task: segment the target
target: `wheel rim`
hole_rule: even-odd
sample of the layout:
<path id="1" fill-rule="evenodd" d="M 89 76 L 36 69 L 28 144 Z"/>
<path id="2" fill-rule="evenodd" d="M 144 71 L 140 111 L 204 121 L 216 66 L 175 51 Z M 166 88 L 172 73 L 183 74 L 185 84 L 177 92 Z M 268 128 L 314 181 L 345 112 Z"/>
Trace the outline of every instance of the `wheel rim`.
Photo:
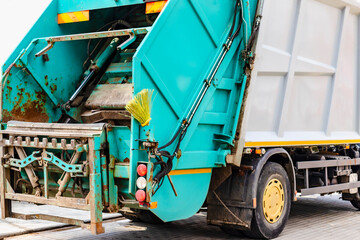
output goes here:
<path id="1" fill-rule="evenodd" d="M 267 221 L 272 224 L 277 222 L 280 218 L 283 212 L 285 200 L 284 190 L 283 186 L 279 180 L 277 179 L 271 179 L 267 184 L 264 191 L 263 198 L 263 209 L 264 215 Z"/>

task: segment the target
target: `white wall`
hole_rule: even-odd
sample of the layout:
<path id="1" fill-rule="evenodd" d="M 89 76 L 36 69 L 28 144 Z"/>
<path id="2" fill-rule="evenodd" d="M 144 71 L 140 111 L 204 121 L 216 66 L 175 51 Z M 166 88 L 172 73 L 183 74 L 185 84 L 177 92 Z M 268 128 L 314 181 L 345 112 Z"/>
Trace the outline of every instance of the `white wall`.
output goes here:
<path id="1" fill-rule="evenodd" d="M 6 60 L 39 17 L 51 1 L 52 0 L 0 0 L 0 62 L 1 66 Z"/>

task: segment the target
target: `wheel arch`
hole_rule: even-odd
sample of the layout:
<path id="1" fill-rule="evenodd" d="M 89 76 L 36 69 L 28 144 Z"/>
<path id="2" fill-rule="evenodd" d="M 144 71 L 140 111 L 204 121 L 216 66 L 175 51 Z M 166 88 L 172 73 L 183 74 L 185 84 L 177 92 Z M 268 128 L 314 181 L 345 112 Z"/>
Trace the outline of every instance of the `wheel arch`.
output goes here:
<path id="1" fill-rule="evenodd" d="M 284 167 L 284 168 L 287 173 L 291 186 L 291 190 L 292 200 L 296 200 L 296 179 L 293 161 L 288 153 L 285 149 L 281 148 L 274 148 L 268 150 L 262 157 L 258 158 L 256 163 L 254 165 L 254 170 L 251 175 L 249 180 L 249 184 L 251 187 L 251 198 L 254 209 L 256 206 L 256 200 L 258 184 L 259 179 L 263 168 L 267 162 L 274 162 L 279 164 Z"/>

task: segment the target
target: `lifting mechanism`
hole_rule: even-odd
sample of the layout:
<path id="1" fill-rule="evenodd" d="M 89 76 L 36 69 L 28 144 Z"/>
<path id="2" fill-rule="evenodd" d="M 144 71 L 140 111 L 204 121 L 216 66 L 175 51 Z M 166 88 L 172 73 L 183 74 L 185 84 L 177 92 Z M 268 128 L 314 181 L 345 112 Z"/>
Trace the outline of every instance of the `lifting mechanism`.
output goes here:
<path id="1" fill-rule="evenodd" d="M 80 106 L 89 105 L 91 109 L 94 103 L 99 107 L 104 99 L 92 98 L 91 94 L 95 91 L 101 91 L 99 81 L 108 75 L 112 78 L 117 77 L 128 78 L 128 76 L 123 77 L 122 65 L 127 66 L 126 62 L 112 63 L 117 55 L 133 55 L 132 51 L 126 52 L 128 46 L 135 42 L 138 35 L 146 35 L 152 27 L 145 27 L 70 35 L 41 38 L 33 40 L 23 53 L 16 59 L 14 64 L 5 72 L 5 81 L 10 73 L 12 67 L 21 65 L 34 79 L 55 105 L 60 108 L 62 113 L 58 123 L 38 123 L 9 121 L 1 133 L 1 152 L 2 160 L 0 173 L 2 218 L 9 217 L 14 217 L 26 219 L 40 219 L 56 221 L 80 226 L 86 228 L 97 234 L 104 231 L 101 224 L 103 211 L 118 212 L 117 188 L 114 181 L 108 180 L 110 176 L 114 178 L 115 171 L 121 172 L 128 169 L 128 164 L 116 167 L 114 162 L 107 164 L 107 152 L 108 147 L 107 138 L 111 138 L 111 125 L 105 123 L 79 124 L 69 111 Z M 68 100 L 61 104 L 59 100 L 45 84 L 37 78 L 36 71 L 22 59 L 30 57 L 37 45 L 48 44 L 33 56 L 47 62 L 52 60 L 48 55 L 56 47 L 54 43 L 106 39 L 112 40 L 97 55 L 84 74 L 84 78 Z M 39 214 L 27 215 L 11 212 L 11 200 L 25 201 L 40 204 L 46 204 L 83 210 L 89 210 L 91 214 L 91 223 L 87 224 L 79 220 Z M 111 84 L 117 90 L 116 95 L 126 91 L 125 98 L 112 101 L 112 105 L 109 110 L 92 110 L 84 113 L 83 122 L 100 122 L 105 119 L 124 120 L 129 121 L 131 116 L 122 109 L 132 96 L 132 88 Z M 109 197 L 109 189 L 113 195 Z"/>

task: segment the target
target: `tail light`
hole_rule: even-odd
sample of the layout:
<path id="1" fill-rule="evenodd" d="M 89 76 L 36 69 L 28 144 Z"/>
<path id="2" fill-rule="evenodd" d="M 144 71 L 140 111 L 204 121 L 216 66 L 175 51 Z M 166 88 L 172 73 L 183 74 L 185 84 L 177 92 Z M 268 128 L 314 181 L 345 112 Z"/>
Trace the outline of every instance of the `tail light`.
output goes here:
<path id="1" fill-rule="evenodd" d="M 136 182 L 137 189 L 138 188 L 142 190 L 146 188 L 147 181 L 146 180 L 144 177 L 139 177 Z"/>
<path id="2" fill-rule="evenodd" d="M 136 200 L 142 204 L 146 201 L 146 193 L 147 181 L 146 177 L 148 168 L 147 169 L 147 165 L 143 163 L 139 163 L 136 170 L 137 172 L 137 177 L 136 184 L 137 190 L 135 194 L 135 196 Z"/>
<path id="3" fill-rule="evenodd" d="M 142 177 L 146 175 L 147 173 L 147 166 L 144 164 L 139 164 L 137 168 L 137 171 L 138 175 Z"/>
<path id="4" fill-rule="evenodd" d="M 144 190 L 137 190 L 136 194 L 135 192 L 135 197 L 137 201 L 142 202 L 144 202 L 146 198 L 146 194 Z"/>

